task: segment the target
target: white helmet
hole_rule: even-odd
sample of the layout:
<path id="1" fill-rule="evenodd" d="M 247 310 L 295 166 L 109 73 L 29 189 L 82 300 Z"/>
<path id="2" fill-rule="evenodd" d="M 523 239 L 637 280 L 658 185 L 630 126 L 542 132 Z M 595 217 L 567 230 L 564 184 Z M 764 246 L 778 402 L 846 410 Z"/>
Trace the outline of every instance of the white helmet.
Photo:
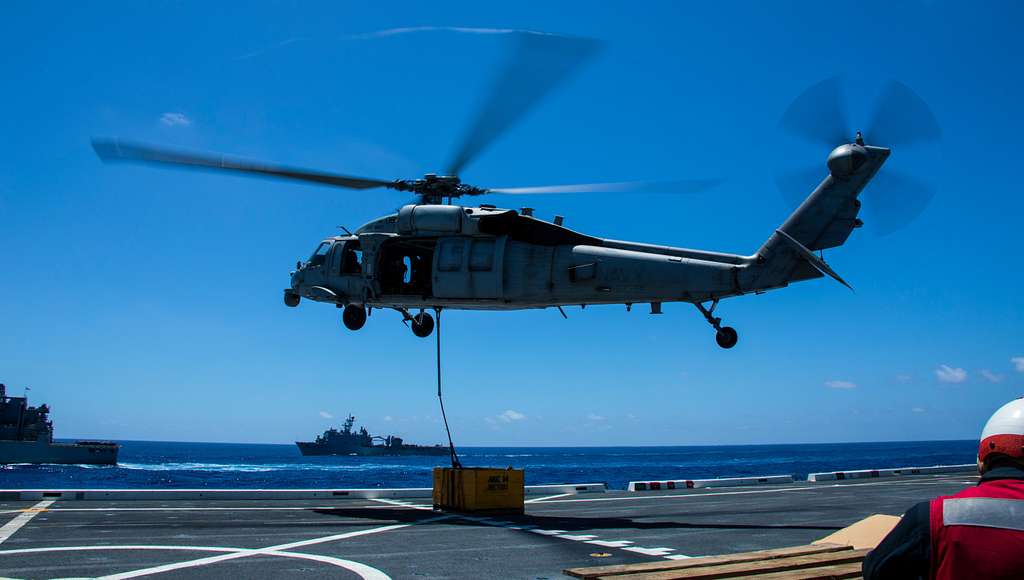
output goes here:
<path id="1" fill-rule="evenodd" d="M 984 462 L 991 454 L 1000 454 L 1019 459 L 1024 459 L 1024 398 L 1018 398 L 1004 405 L 993 414 L 986 424 L 982 432 L 978 455 L 979 461 Z"/>

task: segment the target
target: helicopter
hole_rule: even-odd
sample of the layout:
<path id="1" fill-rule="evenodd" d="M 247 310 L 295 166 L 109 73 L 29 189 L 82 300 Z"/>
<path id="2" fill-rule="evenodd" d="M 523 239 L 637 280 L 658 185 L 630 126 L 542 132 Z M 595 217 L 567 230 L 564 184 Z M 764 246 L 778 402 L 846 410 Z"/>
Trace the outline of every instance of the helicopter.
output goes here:
<path id="1" fill-rule="evenodd" d="M 299 261 L 282 296 L 285 306 L 296 307 L 304 300 L 336 305 L 347 330 L 362 329 L 373 310 L 394 309 L 417 337 L 430 337 L 435 325 L 431 310 L 439 316 L 443 309 L 482 310 L 559 309 L 569 306 L 649 304 L 650 314 L 661 314 L 663 302 L 691 302 L 714 330 L 717 344 L 727 350 L 738 344 L 738 332 L 715 314 L 721 299 L 783 288 L 793 283 L 827 276 L 847 287 L 851 286 L 825 262 L 822 251 L 843 245 L 854 230 L 861 227 L 859 195 L 889 159 L 891 148 L 867 144 L 859 131 L 852 140 L 837 112 L 841 109 L 835 78 L 811 87 L 789 107 L 780 125 L 798 136 L 830 144 L 826 174 L 792 214 L 752 254 L 743 255 L 601 238 L 566 228 L 561 215 L 548 222 L 535 216 L 530 208 L 506 209 L 489 204 L 461 205 L 454 201 L 477 196 L 639 191 L 656 187 L 696 192 L 714 185 L 714 181 L 626 182 L 486 189 L 461 180 L 465 166 L 541 97 L 595 51 L 594 42 L 560 35 L 519 35 L 519 43 L 445 174 L 428 174 L 416 180 L 385 180 L 294 168 L 205 153 L 186 152 L 112 139 L 93 139 L 93 147 L 103 161 L 133 161 L 302 181 L 355 190 L 381 188 L 413 193 L 418 199 L 351 232 L 322 239 L 308 259 Z M 875 117 L 897 125 L 899 119 L 918 119 L 901 141 L 910 143 L 937 139 L 938 129 L 926 105 L 903 84 L 893 82 L 879 103 L 890 112 Z M 510 93 L 508 87 L 526 87 Z"/>

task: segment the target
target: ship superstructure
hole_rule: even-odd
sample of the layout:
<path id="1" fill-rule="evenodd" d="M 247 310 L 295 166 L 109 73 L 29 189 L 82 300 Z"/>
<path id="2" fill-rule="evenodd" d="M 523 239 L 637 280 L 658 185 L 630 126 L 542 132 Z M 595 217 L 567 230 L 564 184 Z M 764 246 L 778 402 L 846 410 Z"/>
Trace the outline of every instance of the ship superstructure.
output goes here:
<path id="1" fill-rule="evenodd" d="M 119 448 L 117 443 L 102 441 L 80 441 L 72 443 L 53 442 L 53 425 L 49 417 L 50 408 L 45 404 L 35 407 L 29 405 L 26 396 L 19 397 L 7 396 L 7 387 L 0 382 L 0 464 L 33 463 L 80 464 L 116 464 Z"/>
<path id="2" fill-rule="evenodd" d="M 386 437 L 371 436 L 364 426 L 357 431 L 353 430 L 355 417 L 350 414 L 340 429 L 330 428 L 311 442 L 295 442 L 303 455 L 448 455 L 449 449 L 440 445 L 426 446 L 407 444 L 399 437 L 390 435 Z"/>

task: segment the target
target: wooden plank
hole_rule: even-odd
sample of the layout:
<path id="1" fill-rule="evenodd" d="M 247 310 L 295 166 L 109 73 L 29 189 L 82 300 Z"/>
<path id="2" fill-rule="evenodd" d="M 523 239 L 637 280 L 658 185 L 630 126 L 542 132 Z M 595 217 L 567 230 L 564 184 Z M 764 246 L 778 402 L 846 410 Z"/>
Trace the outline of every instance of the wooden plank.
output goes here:
<path id="1" fill-rule="evenodd" d="M 860 564 L 868 550 L 864 549 L 813 554 L 739 563 L 707 566 L 694 568 L 635 574 L 625 576 L 619 575 L 608 577 L 612 580 L 676 580 L 680 579 L 697 580 L 708 580 L 749 576 L 830 566 L 842 564 Z"/>
<path id="2" fill-rule="evenodd" d="M 567 575 L 590 580 L 601 577 L 693 568 L 698 567 L 740 563 L 821 553 L 828 553 L 852 550 L 850 546 L 840 545 L 817 544 L 819 545 L 807 545 L 712 556 L 698 557 L 681 560 L 667 560 L 621 565 L 610 565 L 567 569 L 563 571 Z"/>
<path id="3" fill-rule="evenodd" d="M 862 567 L 861 563 L 849 563 L 801 570 L 771 573 L 757 576 L 758 580 L 832 580 L 853 579 L 862 578 Z"/>

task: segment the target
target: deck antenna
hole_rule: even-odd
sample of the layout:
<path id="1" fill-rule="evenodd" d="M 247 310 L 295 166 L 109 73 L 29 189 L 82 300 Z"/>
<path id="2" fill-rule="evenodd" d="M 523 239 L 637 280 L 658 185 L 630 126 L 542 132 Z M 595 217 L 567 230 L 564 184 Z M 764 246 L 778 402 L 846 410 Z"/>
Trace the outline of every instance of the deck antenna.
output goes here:
<path id="1" fill-rule="evenodd" d="M 438 389 L 437 394 L 444 423 L 449 443 L 451 463 L 453 469 L 461 469 L 462 465 L 459 459 L 454 446 L 443 403 L 442 392 L 441 365 L 441 307 L 435 307 L 436 321 L 436 355 L 437 383 Z"/>

